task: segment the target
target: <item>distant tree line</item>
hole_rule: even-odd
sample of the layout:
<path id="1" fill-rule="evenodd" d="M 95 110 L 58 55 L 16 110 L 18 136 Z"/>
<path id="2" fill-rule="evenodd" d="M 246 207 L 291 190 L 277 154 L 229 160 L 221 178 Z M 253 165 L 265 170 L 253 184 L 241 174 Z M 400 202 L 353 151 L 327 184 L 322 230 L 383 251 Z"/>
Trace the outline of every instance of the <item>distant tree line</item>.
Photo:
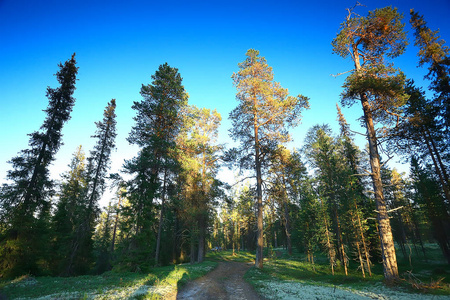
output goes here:
<path id="1" fill-rule="evenodd" d="M 273 249 L 284 245 L 290 255 L 295 248 L 303 253 L 313 265 L 318 253 L 326 254 L 332 274 L 338 269 L 347 274 L 350 268 L 358 268 L 364 276 L 371 276 L 373 265 L 382 261 L 385 279 L 392 282 L 399 277 L 394 242 L 405 257 L 409 246 L 426 257 L 424 243 L 434 240 L 438 243 L 445 258 L 450 264 L 450 188 L 448 176 L 450 162 L 449 139 L 450 58 L 448 49 L 435 31 L 429 29 L 423 17 L 412 10 L 410 19 L 419 53 L 419 66 L 428 66 L 429 96 L 400 70 L 394 67 L 392 59 L 404 53 L 407 43 L 402 15 L 393 7 L 377 9 L 362 17 L 355 13 L 356 6 L 350 9 L 333 43 L 333 52 L 352 61 L 353 66 L 343 86 L 340 105 L 348 107 L 360 101 L 363 111 L 361 120 L 366 129 L 367 149 L 360 149 L 354 142 L 354 134 L 337 104 L 338 133 L 333 132 L 327 123 L 309 128 L 302 149 L 287 150 L 287 143 L 293 141 L 288 131 L 300 123 L 302 110 L 309 108 L 310 99 L 302 95 L 294 96 L 273 79 L 273 70 L 257 50 L 249 49 L 237 72 L 232 75 L 238 104 L 229 117 L 232 123 L 229 136 L 239 144 L 236 148 L 227 149 L 217 141 L 221 117 L 218 111 L 189 105 L 179 70 L 163 63 L 151 77 L 152 82 L 141 87 L 142 100 L 132 103 L 136 114 L 128 142 L 139 147 L 138 154 L 123 163 L 122 174 L 109 174 L 110 156 L 115 147 L 116 130 L 115 99 L 108 102 L 94 134 L 95 145 L 87 156 L 81 145 L 77 148 L 59 185 L 50 179 L 48 169 L 62 142 L 62 127 L 69 119 L 75 100 L 73 96 L 78 69 L 74 55 L 60 67 L 56 75 L 60 86 L 46 89 L 49 102 L 44 122 L 38 131 L 30 134 L 29 147 L 10 160 L 11 168 L 0 191 L 0 278 L 9 278 L 24 274 L 69 276 L 104 272 L 109 270 L 145 272 L 156 266 L 174 263 L 203 261 L 207 250 L 217 246 L 226 249 L 256 251 L 255 267 L 262 268 L 264 255 L 273 255 Z M 229 187 L 216 177 L 221 166 L 237 167 L 249 178 L 246 183 Z M 388 168 L 385 164 L 395 152 L 410 163 L 410 177 Z M 116 189 L 115 196 L 103 210 L 98 206 L 109 180 Z"/>

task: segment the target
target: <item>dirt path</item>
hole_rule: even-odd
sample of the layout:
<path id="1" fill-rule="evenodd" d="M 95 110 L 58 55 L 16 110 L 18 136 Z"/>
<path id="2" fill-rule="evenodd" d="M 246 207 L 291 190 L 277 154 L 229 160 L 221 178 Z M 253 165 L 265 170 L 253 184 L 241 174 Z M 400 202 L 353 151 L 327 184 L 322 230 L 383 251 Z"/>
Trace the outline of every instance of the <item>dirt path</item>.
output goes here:
<path id="1" fill-rule="evenodd" d="M 261 299 L 251 286 L 242 277 L 251 266 L 248 264 L 233 262 L 220 262 L 216 268 L 205 276 L 189 283 L 179 291 L 177 296 L 172 299 L 212 299 L 216 300 L 235 299 L 237 300 L 242 299 L 256 300 Z"/>

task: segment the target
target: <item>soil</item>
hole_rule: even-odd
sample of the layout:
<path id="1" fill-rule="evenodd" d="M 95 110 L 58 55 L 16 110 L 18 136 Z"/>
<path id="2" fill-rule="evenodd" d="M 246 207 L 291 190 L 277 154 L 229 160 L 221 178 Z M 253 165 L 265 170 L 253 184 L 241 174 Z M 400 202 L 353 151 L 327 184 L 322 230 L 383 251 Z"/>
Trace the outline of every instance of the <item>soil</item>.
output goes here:
<path id="1" fill-rule="evenodd" d="M 235 262 L 220 262 L 216 268 L 203 277 L 189 283 L 180 290 L 177 295 L 173 295 L 173 299 L 193 299 L 204 300 L 208 299 L 221 300 L 231 299 L 236 300 L 253 300 L 262 299 L 248 283 L 243 278 L 244 275 L 251 266 L 253 264 L 247 264 Z"/>

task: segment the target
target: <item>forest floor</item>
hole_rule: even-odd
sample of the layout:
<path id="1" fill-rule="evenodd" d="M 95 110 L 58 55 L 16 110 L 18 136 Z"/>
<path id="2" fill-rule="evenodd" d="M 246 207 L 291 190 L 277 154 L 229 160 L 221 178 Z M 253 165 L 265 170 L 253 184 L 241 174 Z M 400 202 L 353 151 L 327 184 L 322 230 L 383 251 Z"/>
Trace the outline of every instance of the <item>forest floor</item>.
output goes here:
<path id="1" fill-rule="evenodd" d="M 254 268 L 254 253 L 243 251 L 234 253 L 231 251 L 209 252 L 205 261 L 198 264 L 184 264 L 153 268 L 150 272 L 136 273 L 110 271 L 100 275 L 91 275 L 72 277 L 40 277 L 24 276 L 11 280 L 0 280 L 0 299 L 105 299 L 168 299 L 172 300 L 179 299 L 275 299 L 372 299 L 385 300 L 389 299 L 406 300 L 450 300 L 450 266 L 442 258 L 438 245 L 426 245 L 427 259 L 419 255 L 407 256 L 398 256 L 400 275 L 400 282 L 394 286 L 388 286 L 383 283 L 382 266 L 378 264 L 373 265 L 372 276 L 363 277 L 355 262 L 350 265 L 349 274 L 344 274 L 342 268 L 337 268 L 334 275 L 330 274 L 328 262 L 325 255 L 316 255 L 314 264 L 309 263 L 300 252 L 289 257 L 284 249 L 274 249 L 270 252 L 266 251 L 263 269 Z"/>
<path id="2" fill-rule="evenodd" d="M 253 300 L 262 299 L 256 292 L 251 285 L 242 278 L 252 265 L 247 263 L 224 261 L 226 262 L 220 262 L 216 268 L 206 275 L 194 281 L 190 282 L 179 291 L 177 295 L 175 293 L 169 300 L 182 299 L 192 299 L 205 300 L 209 299 L 224 300 L 230 299 L 243 300 Z"/>

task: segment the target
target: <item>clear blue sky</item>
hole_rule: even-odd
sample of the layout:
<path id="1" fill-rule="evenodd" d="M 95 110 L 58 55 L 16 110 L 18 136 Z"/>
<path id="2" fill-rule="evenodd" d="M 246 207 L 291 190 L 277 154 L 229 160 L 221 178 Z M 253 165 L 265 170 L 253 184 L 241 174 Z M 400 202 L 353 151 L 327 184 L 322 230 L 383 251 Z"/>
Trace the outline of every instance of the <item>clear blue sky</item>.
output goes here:
<path id="1" fill-rule="evenodd" d="M 237 64 L 245 59 L 245 53 L 250 48 L 257 49 L 273 68 L 275 79 L 293 95 L 301 94 L 310 97 L 311 109 L 304 112 L 303 123 L 293 131 L 294 147 L 302 147 L 305 132 L 315 124 L 329 123 L 337 131 L 335 103 L 338 102 L 344 77 L 334 78 L 329 75 L 352 69 L 352 63 L 332 54 L 331 42 L 346 14 L 346 8 L 354 5 L 355 1 L 252 1 L 113 1 L 66 1 L 0 0 L 0 123 L 1 133 L 0 162 L 0 183 L 4 181 L 10 165 L 5 163 L 28 145 L 28 134 L 38 129 L 45 118 L 43 111 L 48 103 L 45 92 L 47 86 L 56 87 L 57 83 L 53 75 L 57 70 L 57 63 L 66 61 L 75 51 L 79 69 L 75 105 L 71 119 L 63 129 L 63 145 L 50 172 L 56 179 L 66 168 L 77 146 L 82 144 L 86 153 L 93 145 L 94 122 L 100 120 L 105 106 L 110 99 L 116 98 L 118 127 L 117 150 L 113 155 L 113 171 L 119 170 L 124 160 L 135 156 L 137 149 L 129 146 L 125 140 L 133 124 L 132 102 L 140 100 L 139 90 L 142 84 L 148 84 L 159 65 L 165 62 L 179 69 L 185 87 L 190 96 L 189 102 L 200 107 L 216 108 L 223 116 L 220 141 L 227 142 L 229 125 L 228 114 L 237 104 L 231 75 L 238 70 Z M 404 14 L 406 27 L 410 32 L 410 46 L 405 54 L 393 62 L 409 76 L 420 83 L 426 70 L 417 68 L 417 48 L 413 46 L 412 35 L 409 24 L 409 9 L 413 8 L 423 14 L 431 29 L 441 29 L 441 37 L 450 42 L 450 0 L 406 1 L 371 0 L 362 2 L 368 7 L 359 11 L 364 15 L 366 11 L 390 5 L 397 7 Z M 354 130 L 364 131 L 356 120 L 361 114 L 361 107 L 357 104 L 352 108 L 342 110 Z M 364 148 L 364 141 L 360 139 L 360 146 Z"/>

